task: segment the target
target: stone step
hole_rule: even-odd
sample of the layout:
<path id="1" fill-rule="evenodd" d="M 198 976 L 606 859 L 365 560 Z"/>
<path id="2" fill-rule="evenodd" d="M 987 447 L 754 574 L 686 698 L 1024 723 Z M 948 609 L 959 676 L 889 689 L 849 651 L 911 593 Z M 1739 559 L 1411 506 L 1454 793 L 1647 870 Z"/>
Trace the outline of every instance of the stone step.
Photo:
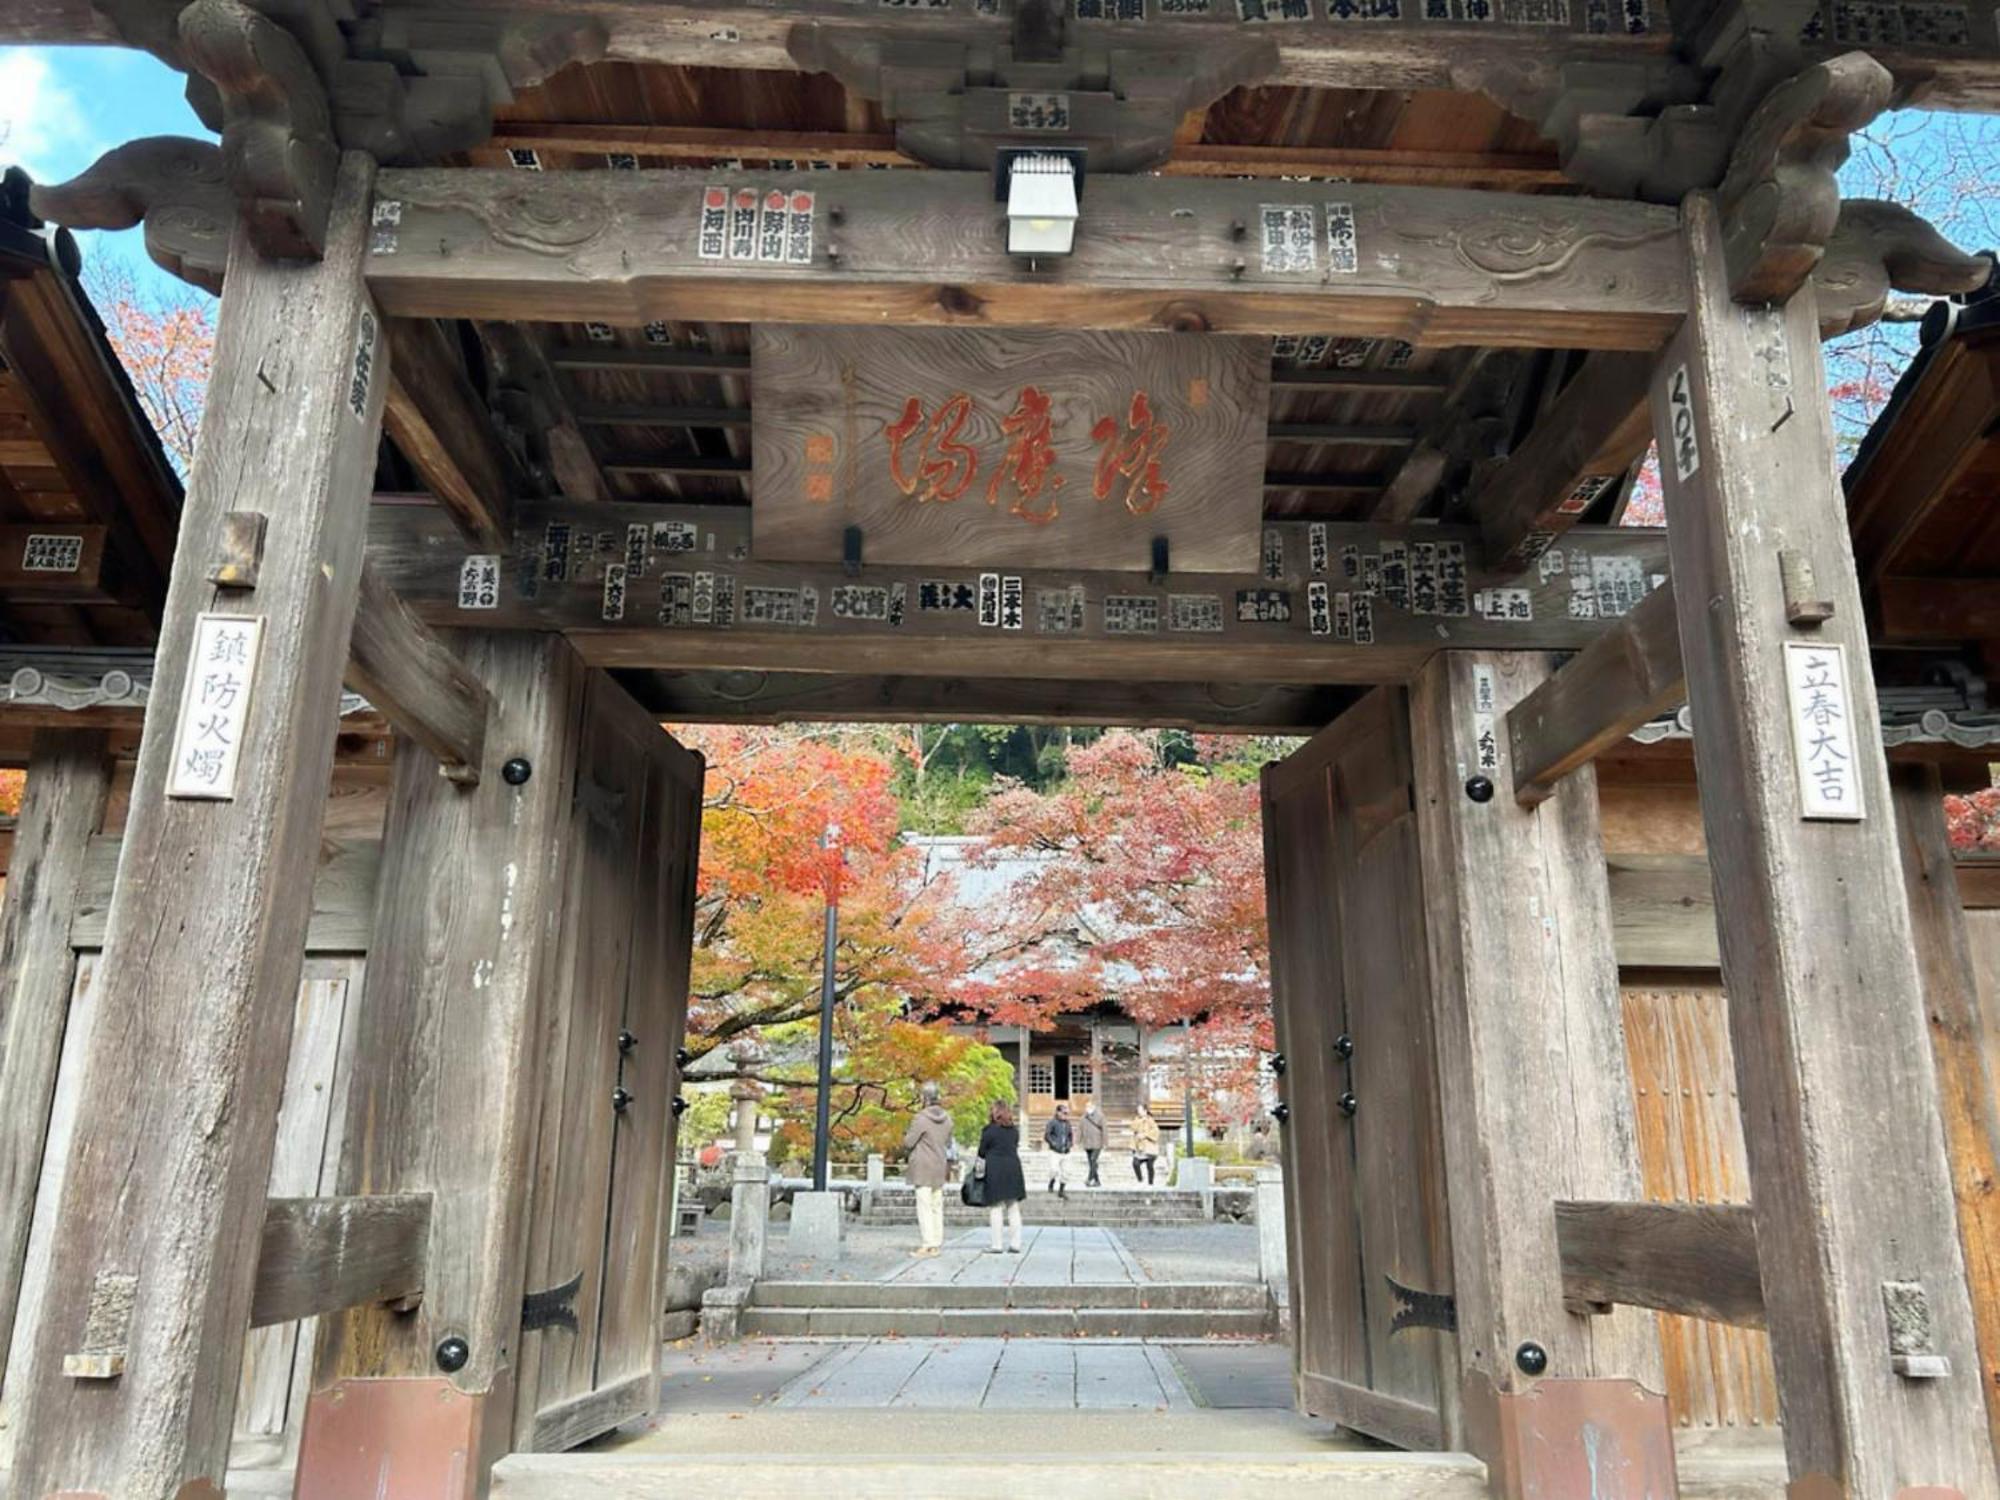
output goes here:
<path id="1" fill-rule="evenodd" d="M 878 1282 L 758 1281 L 751 1290 L 751 1307 L 941 1309 L 1055 1308 L 1268 1311 L 1272 1299 L 1260 1282 L 1218 1282 L 1088 1283 L 1055 1285 L 1018 1283 L 989 1285 L 906 1281 Z"/>
<path id="2" fill-rule="evenodd" d="M 1172 1212 L 1117 1214 L 1070 1210 L 1031 1203 L 1023 1216 L 1027 1224 L 1061 1227 L 1137 1228 L 1155 1226 L 1193 1226 L 1208 1222 L 1201 1215 Z M 865 1227 L 902 1227 L 914 1224 L 914 1210 L 876 1207 L 860 1217 L 857 1222 Z M 948 1227 L 965 1228 L 982 1226 L 988 1222 L 987 1210 L 961 1207 L 946 1211 L 945 1221 Z"/>
<path id="3" fill-rule="evenodd" d="M 1022 1338 L 1127 1337 L 1202 1339 L 1216 1337 L 1266 1338 L 1275 1331 L 1275 1315 L 1269 1307 L 1211 1309 L 1116 1307 L 910 1307 L 762 1306 L 753 1304 L 742 1311 L 738 1328 L 743 1336 L 864 1338 L 869 1337 Z"/>

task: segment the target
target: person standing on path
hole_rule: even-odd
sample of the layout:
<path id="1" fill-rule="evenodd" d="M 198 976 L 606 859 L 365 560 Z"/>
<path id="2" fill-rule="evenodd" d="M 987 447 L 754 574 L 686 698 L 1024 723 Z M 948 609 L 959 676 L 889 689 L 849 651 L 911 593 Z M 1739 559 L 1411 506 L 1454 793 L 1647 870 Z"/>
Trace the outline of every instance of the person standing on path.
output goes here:
<path id="1" fill-rule="evenodd" d="M 1086 1186 L 1100 1186 L 1099 1161 L 1107 1139 L 1106 1123 L 1093 1097 L 1086 1107 L 1077 1127 L 1078 1142 L 1086 1156 L 1088 1168 Z"/>
<path id="2" fill-rule="evenodd" d="M 952 1118 L 940 1103 L 937 1083 L 925 1082 L 920 1089 L 922 1107 L 910 1123 L 902 1143 L 906 1159 L 904 1177 L 913 1186 L 920 1243 L 914 1254 L 932 1257 L 940 1253 L 944 1236 L 943 1189 L 947 1176 L 952 1137 Z"/>
<path id="3" fill-rule="evenodd" d="M 1136 1180 L 1142 1180 L 1150 1186 L 1155 1185 L 1155 1164 L 1159 1149 L 1161 1133 L 1158 1122 L 1153 1119 L 1147 1106 L 1141 1102 L 1130 1127 L 1133 1146 L 1133 1169 Z"/>
<path id="4" fill-rule="evenodd" d="M 991 1253 L 1020 1253 L 1022 1249 L 1022 1227 L 1021 1204 L 1025 1197 L 1025 1178 L 1019 1155 L 1019 1134 L 1011 1108 L 1005 1102 L 995 1101 L 989 1109 L 989 1122 L 982 1131 L 978 1146 L 976 1171 L 984 1181 L 992 1238 Z M 1003 1246 L 1003 1225 L 1010 1230 L 1010 1243 Z"/>
<path id="5" fill-rule="evenodd" d="M 1067 1102 L 1059 1102 L 1053 1115 L 1044 1128 L 1044 1144 L 1053 1156 L 1050 1191 L 1066 1198 L 1066 1176 L 1067 1158 L 1074 1144 L 1074 1133 Z"/>

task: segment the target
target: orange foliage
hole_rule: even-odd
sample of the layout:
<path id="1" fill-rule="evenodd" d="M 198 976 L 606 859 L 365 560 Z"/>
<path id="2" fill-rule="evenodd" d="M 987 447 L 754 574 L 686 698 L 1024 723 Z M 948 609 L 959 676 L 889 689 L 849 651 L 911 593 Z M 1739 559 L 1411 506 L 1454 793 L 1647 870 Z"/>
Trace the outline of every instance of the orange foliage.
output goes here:
<path id="1" fill-rule="evenodd" d="M 142 292 L 129 271 L 116 261 L 94 262 L 86 276 L 91 297 L 107 327 L 108 339 L 132 381 L 138 400 L 177 472 L 185 476 L 193 460 L 208 377 L 213 358 L 215 333 L 212 301 L 191 290 Z"/>
<path id="2" fill-rule="evenodd" d="M 25 772 L 20 770 L 0 770 L 0 816 L 18 817 L 25 788 Z"/>

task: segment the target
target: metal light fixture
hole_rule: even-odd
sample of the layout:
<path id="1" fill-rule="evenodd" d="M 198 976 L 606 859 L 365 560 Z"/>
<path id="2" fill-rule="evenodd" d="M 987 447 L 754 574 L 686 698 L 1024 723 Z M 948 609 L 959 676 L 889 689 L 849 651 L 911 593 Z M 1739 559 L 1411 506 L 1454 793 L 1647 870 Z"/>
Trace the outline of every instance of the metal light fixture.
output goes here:
<path id="1" fill-rule="evenodd" d="M 1021 255 L 1066 255 L 1072 251 L 1078 215 L 1079 172 L 1074 157 L 1056 152 L 1021 152 L 1006 160 L 1006 192 L 1009 253 Z"/>

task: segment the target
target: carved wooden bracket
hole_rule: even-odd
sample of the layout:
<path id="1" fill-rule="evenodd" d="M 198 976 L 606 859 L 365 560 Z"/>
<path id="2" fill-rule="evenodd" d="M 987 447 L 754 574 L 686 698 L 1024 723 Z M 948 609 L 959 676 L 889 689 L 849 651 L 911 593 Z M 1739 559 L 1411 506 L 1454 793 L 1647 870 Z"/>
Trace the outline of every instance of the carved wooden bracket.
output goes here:
<path id="1" fill-rule="evenodd" d="M 216 86 L 222 102 L 223 165 L 256 247 L 267 257 L 317 259 L 322 252 L 338 156 L 325 89 L 304 49 L 292 35 L 239 0 L 195 0 L 180 14 L 179 31 L 188 65 Z"/>
<path id="2" fill-rule="evenodd" d="M 1849 135 L 1872 121 L 1889 104 L 1894 85 L 1890 73 L 1864 53 L 1854 52 L 1809 67 L 1770 93 L 1748 119 L 1717 197 L 1723 217 L 1724 252 L 1732 295 L 1743 304 L 1781 302 L 1802 286 L 1819 261 L 1840 217 L 1841 205 L 1836 173 L 1849 154 Z"/>
<path id="3" fill-rule="evenodd" d="M 78 177 L 59 184 L 36 185 L 30 192 L 30 207 L 40 217 L 78 229 L 124 229 L 143 222 L 146 247 L 151 258 L 171 274 L 212 292 L 220 292 L 237 210 L 221 148 L 209 142 L 179 137 L 150 137 L 114 148 Z"/>
<path id="4" fill-rule="evenodd" d="M 1838 222 L 1813 275 L 1822 337 L 1832 337 L 1874 323 L 1881 315 L 1891 292 L 1942 296 L 1969 293 L 1986 284 L 1996 268 L 1992 255 L 1966 253 L 1950 243 L 1931 224 L 1901 205 L 1878 200 L 1855 199 L 1840 204 Z"/>

